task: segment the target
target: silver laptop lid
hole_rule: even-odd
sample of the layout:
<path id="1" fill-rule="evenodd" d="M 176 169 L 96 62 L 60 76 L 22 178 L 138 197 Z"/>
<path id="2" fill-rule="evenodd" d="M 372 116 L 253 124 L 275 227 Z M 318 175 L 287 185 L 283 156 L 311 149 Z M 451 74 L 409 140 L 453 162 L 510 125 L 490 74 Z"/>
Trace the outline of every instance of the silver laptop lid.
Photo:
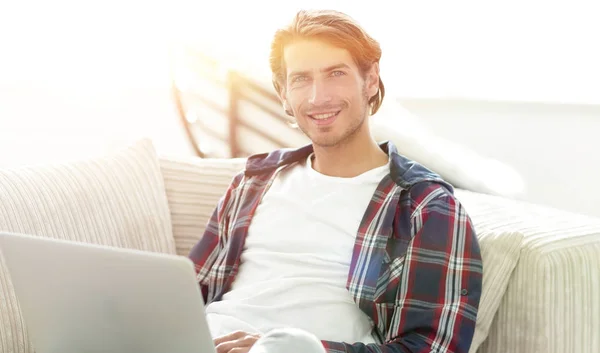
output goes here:
<path id="1" fill-rule="evenodd" d="M 185 257 L 71 242 L 35 236 L 0 233 L 0 249 L 9 272 L 30 338 L 38 353 L 86 353 L 101 352 L 105 353 L 130 352 L 161 353 L 211 353 L 215 351 L 204 313 L 204 306 L 191 261 Z"/>

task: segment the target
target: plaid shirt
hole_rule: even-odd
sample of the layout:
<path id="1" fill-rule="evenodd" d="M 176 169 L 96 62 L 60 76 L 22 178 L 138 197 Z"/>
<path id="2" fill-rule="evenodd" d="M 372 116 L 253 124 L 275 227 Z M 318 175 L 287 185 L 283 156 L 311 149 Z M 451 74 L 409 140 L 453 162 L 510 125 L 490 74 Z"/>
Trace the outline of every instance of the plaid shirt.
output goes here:
<path id="1" fill-rule="evenodd" d="M 399 155 L 391 141 L 380 145 L 390 158 L 390 172 L 379 184 L 367 208 L 357 233 L 346 286 L 360 309 L 370 317 L 374 325 L 373 336 L 379 344 L 370 344 L 321 341 L 328 352 L 440 352 L 467 353 L 473 338 L 482 285 L 482 265 L 479 247 L 471 221 L 464 208 L 453 195 L 453 188 L 426 168 Z M 217 206 L 203 236 L 190 253 L 190 258 L 195 264 L 198 280 L 206 303 L 220 300 L 229 289 L 238 271 L 245 240 L 252 217 L 264 194 L 280 171 L 308 157 L 313 147 L 309 145 L 296 150 L 284 149 L 249 157 L 244 171 L 236 176 Z"/>

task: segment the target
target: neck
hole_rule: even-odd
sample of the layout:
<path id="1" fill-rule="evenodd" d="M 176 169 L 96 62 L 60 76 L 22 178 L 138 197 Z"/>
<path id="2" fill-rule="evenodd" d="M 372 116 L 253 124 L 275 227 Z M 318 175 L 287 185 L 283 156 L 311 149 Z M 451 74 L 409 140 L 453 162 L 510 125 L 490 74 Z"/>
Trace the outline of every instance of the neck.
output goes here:
<path id="1" fill-rule="evenodd" d="M 362 137 L 357 136 L 353 141 L 349 141 L 335 146 L 323 146 L 313 145 L 314 153 L 313 169 L 324 175 L 339 177 L 354 177 L 375 168 L 385 165 L 388 161 L 388 156 L 371 136 L 367 135 Z"/>

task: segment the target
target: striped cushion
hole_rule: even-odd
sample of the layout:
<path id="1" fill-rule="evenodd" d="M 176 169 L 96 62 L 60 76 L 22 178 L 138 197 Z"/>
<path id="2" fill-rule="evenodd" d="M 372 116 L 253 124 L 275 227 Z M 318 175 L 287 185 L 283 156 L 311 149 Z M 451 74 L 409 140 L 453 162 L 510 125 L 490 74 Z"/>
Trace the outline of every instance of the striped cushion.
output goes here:
<path id="1" fill-rule="evenodd" d="M 144 139 L 129 148 L 111 155 L 78 162 L 0 170 L 0 231 L 29 234 L 112 246 L 173 254 L 175 250 L 169 211 L 157 155 L 150 141 Z M 0 353 L 29 353 L 33 351 L 9 276 L 0 256 Z"/>
<path id="2" fill-rule="evenodd" d="M 521 233 L 508 231 L 504 232 L 493 227 L 479 227 L 475 225 L 480 246 L 484 270 L 483 275 L 482 291 L 478 313 L 475 331 L 469 353 L 475 353 L 487 336 L 494 317 L 500 305 L 507 288 L 511 276 L 519 260 L 523 236 Z"/>
<path id="3" fill-rule="evenodd" d="M 160 162 L 169 204 L 174 236 L 178 255 L 187 256 L 192 248 L 198 241 L 202 235 L 211 216 L 219 200 L 226 191 L 234 176 L 244 168 L 245 159 L 211 159 L 189 158 L 173 158 L 161 157 Z"/>

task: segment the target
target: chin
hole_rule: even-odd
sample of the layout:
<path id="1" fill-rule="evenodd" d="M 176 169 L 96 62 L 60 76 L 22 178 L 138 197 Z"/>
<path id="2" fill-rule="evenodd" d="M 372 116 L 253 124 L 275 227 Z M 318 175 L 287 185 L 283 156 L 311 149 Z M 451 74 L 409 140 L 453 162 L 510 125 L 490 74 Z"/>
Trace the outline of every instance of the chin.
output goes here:
<path id="1" fill-rule="evenodd" d="M 316 137 L 312 138 L 314 137 L 308 136 L 311 140 L 313 145 L 325 148 L 334 147 L 338 145 L 340 145 L 343 140 L 343 138 L 339 137 L 322 137 L 324 136 Z"/>

